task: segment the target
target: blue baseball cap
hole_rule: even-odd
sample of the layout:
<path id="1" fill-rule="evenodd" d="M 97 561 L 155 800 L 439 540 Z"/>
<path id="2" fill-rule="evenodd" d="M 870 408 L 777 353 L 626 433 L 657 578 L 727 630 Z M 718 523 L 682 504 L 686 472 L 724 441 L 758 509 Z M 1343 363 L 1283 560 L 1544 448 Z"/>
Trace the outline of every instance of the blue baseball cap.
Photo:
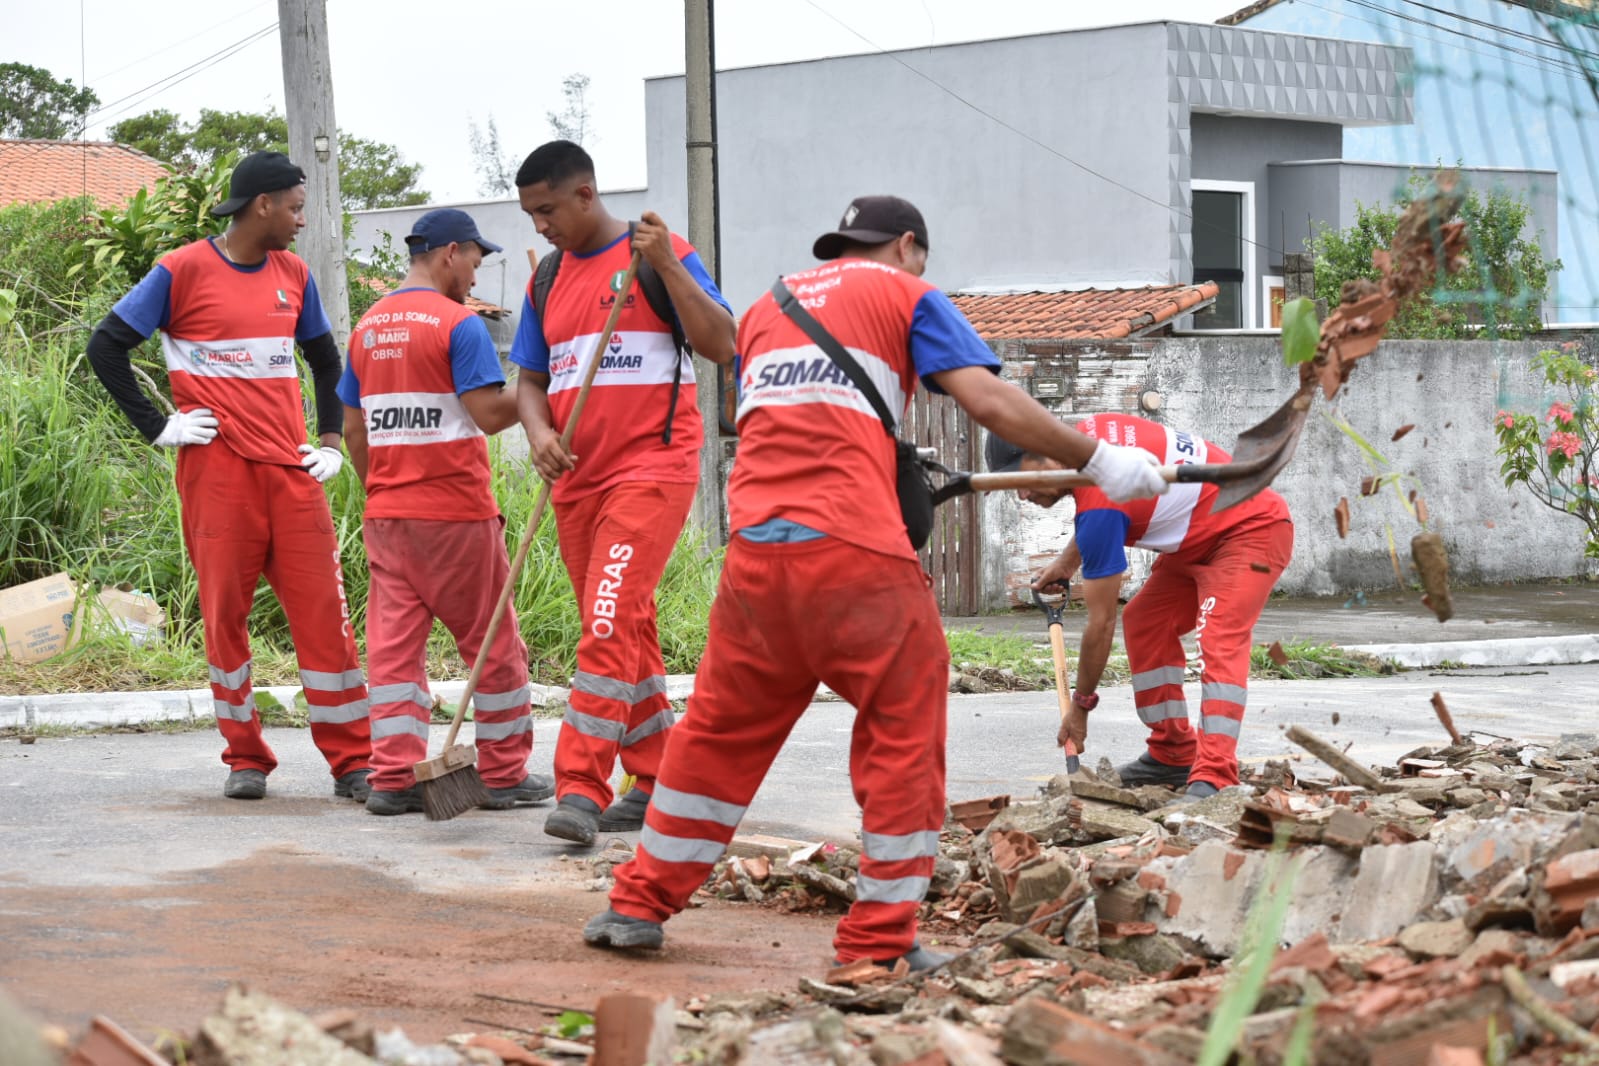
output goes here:
<path id="1" fill-rule="evenodd" d="M 405 241 L 412 257 L 453 243 L 462 244 L 469 242 L 476 243 L 486 255 L 503 251 L 502 247 L 483 238 L 471 216 L 460 209 L 444 208 L 429 211 L 417 219 Z"/>

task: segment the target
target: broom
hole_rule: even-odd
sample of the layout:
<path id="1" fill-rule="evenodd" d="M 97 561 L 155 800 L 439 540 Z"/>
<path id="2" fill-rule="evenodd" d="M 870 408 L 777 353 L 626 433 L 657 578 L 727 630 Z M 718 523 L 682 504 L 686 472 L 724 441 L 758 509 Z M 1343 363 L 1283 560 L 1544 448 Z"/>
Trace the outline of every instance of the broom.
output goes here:
<path id="1" fill-rule="evenodd" d="M 413 765 L 414 774 L 421 787 L 425 818 L 434 821 L 449 820 L 492 799 L 476 768 L 476 746 L 455 743 L 466 710 L 483 673 L 491 647 L 512 596 L 516 582 L 549 499 L 551 482 L 543 482 L 492 614 L 476 659 L 460 698 L 441 754 Z M 614 299 L 608 319 L 598 338 L 572 411 L 560 439 L 563 450 L 569 449 L 577 424 L 608 341 L 614 331 L 640 264 L 640 254 L 635 251 L 620 282 L 614 286 Z"/>

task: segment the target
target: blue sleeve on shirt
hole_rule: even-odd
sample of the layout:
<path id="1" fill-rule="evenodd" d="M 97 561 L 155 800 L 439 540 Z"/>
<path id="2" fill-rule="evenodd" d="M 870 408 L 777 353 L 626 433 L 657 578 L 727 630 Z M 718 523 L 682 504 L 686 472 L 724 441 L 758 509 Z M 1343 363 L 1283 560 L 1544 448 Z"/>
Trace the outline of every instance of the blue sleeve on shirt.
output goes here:
<path id="1" fill-rule="evenodd" d="M 303 342 L 332 332 L 331 324 L 322 305 L 314 279 L 308 271 L 301 312 L 296 327 L 295 340 Z"/>
<path id="2" fill-rule="evenodd" d="M 516 331 L 509 356 L 510 361 L 521 368 L 548 376 L 550 352 L 530 294 L 525 294 Z"/>
<path id="3" fill-rule="evenodd" d="M 1122 511 L 1112 508 L 1099 508 L 1078 513 L 1075 519 L 1075 540 L 1082 559 L 1082 575 L 1086 580 L 1120 575 L 1128 569 L 1125 542 L 1131 519 Z"/>
<path id="4" fill-rule="evenodd" d="M 731 308 L 704 266 L 696 251 L 681 260 L 691 275 L 701 287 L 719 305 L 732 314 Z"/>
<path id="5" fill-rule="evenodd" d="M 169 322 L 172 275 L 164 265 L 156 264 L 139 283 L 116 303 L 112 310 L 121 320 L 147 339 Z"/>
<path id="6" fill-rule="evenodd" d="M 452 329 L 450 337 L 450 352 L 453 378 L 457 395 L 490 385 L 504 385 L 505 379 L 491 336 L 481 318 L 475 314 L 462 320 Z"/>
<path id="7" fill-rule="evenodd" d="M 939 393 L 943 391 L 932 381 L 931 374 L 969 366 L 984 366 L 997 374 L 1001 365 L 998 358 L 943 292 L 932 288 L 916 302 L 911 325 L 910 350 L 916 371 L 929 391 Z"/>
<path id="8" fill-rule="evenodd" d="M 352 364 L 347 358 L 345 368 L 336 389 L 337 394 L 342 402 L 348 407 L 361 408 L 361 387 Z"/>

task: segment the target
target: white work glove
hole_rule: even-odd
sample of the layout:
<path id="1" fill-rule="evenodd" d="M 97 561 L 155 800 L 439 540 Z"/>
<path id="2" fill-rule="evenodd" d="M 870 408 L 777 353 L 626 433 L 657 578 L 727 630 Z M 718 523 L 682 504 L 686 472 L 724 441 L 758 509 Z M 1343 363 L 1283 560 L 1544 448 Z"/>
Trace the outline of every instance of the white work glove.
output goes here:
<path id="1" fill-rule="evenodd" d="M 340 449 L 329 446 L 314 447 L 309 444 L 301 444 L 298 451 L 303 455 L 301 462 L 303 467 L 320 483 L 324 483 L 338 474 L 343 464 L 343 455 Z"/>
<path id="2" fill-rule="evenodd" d="M 188 411 L 178 411 L 169 417 L 163 429 L 153 443 L 157 446 L 175 448 L 183 446 L 209 444 L 218 434 L 218 421 L 208 408 L 198 407 Z"/>
<path id="3" fill-rule="evenodd" d="M 1119 503 L 1163 494 L 1171 487 L 1159 474 L 1157 461 L 1152 454 L 1140 448 L 1114 445 L 1101 441 L 1083 469 L 1112 501 Z"/>

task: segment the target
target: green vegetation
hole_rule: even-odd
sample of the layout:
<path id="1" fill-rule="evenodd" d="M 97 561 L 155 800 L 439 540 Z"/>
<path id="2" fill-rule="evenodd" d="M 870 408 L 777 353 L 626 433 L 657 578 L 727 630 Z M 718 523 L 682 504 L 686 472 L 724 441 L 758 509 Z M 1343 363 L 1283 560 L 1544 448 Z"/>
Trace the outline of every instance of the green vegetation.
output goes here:
<path id="1" fill-rule="evenodd" d="M 1599 405 L 1595 405 L 1594 390 L 1599 371 L 1583 360 L 1581 345 L 1571 341 L 1557 350 L 1541 351 L 1534 361 L 1534 368 L 1543 372 L 1549 393 L 1555 397 L 1541 418 L 1537 413 L 1499 411 L 1496 416 L 1497 452 L 1503 459 L 1500 475 L 1508 488 L 1522 483 L 1544 506 L 1579 519 L 1588 531 L 1584 554 L 1590 558 L 1599 558 Z"/>
<path id="2" fill-rule="evenodd" d="M 1251 649 L 1250 676 L 1262 678 L 1301 679 L 1328 677 L 1369 677 L 1395 673 L 1396 668 L 1392 663 L 1363 653 L 1352 652 L 1334 645 L 1324 645 L 1303 641 L 1293 641 L 1279 645 L 1289 661 L 1280 665 L 1271 658 L 1267 647 L 1257 645 Z"/>

